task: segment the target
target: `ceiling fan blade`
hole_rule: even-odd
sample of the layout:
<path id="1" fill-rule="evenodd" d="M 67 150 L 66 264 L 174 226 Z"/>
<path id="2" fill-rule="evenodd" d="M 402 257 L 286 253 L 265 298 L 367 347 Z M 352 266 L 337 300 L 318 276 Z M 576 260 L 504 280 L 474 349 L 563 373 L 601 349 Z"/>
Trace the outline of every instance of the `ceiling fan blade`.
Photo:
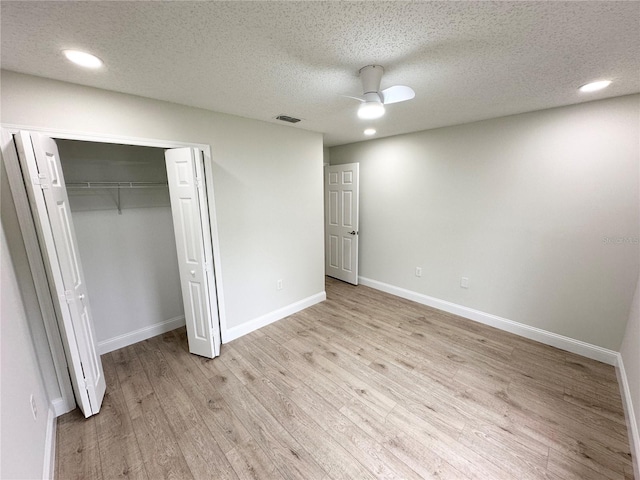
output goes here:
<path id="1" fill-rule="evenodd" d="M 359 96 L 345 95 L 343 94 L 340 96 L 344 97 L 349 98 L 360 101 L 360 102 L 364 102 L 365 100 L 363 97 Z"/>
<path id="2" fill-rule="evenodd" d="M 396 85 L 383 90 L 381 93 L 383 97 L 383 104 L 389 104 L 401 102 L 415 98 L 415 93 L 413 89 L 407 86 L 400 85 Z"/>

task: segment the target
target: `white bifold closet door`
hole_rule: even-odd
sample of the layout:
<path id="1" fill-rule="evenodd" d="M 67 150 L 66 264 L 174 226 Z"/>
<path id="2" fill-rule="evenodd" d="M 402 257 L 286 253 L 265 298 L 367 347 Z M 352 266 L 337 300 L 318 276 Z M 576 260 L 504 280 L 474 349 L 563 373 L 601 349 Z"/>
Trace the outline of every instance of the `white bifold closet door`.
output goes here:
<path id="1" fill-rule="evenodd" d="M 86 418 L 99 412 L 106 389 L 106 384 L 100 357 L 97 350 L 91 312 L 66 190 L 56 143 L 50 138 L 35 133 L 19 132 L 15 137 L 26 188 L 41 244 L 41 248 L 60 329 L 77 404 Z"/>
<path id="2" fill-rule="evenodd" d="M 178 260 L 189 348 L 191 353 L 211 358 L 219 355 L 221 341 L 220 335 L 212 253 L 212 241 L 204 175 L 204 163 L 201 151 L 196 148 L 179 148 L 165 151 L 165 155 Z"/>

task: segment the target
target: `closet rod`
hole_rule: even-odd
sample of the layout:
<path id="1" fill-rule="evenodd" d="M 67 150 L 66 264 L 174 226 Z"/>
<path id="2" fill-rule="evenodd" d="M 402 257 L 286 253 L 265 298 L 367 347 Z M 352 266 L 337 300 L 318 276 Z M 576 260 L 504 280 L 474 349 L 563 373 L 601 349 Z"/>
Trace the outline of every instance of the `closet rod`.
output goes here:
<path id="1" fill-rule="evenodd" d="M 102 189 L 100 188 L 109 189 L 132 188 L 153 188 L 166 187 L 169 185 L 165 182 L 94 182 L 76 182 L 74 183 L 67 183 L 65 187 L 72 189 Z"/>

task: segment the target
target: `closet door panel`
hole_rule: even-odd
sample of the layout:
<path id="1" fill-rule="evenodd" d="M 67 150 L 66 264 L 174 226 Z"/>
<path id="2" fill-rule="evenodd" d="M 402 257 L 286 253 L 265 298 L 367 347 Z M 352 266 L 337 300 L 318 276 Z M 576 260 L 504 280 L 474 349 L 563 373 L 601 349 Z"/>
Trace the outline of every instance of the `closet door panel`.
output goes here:
<path id="1" fill-rule="evenodd" d="M 198 219 L 198 215 L 194 215 L 193 210 L 192 212 L 194 202 L 192 197 L 180 198 L 179 203 L 179 218 L 182 235 L 182 241 L 184 248 L 183 257 L 186 262 L 193 265 L 197 265 L 200 263 L 200 259 L 198 255 L 197 240 L 199 236 L 196 229 L 199 229 L 199 225 L 195 223 Z"/>
<path id="2" fill-rule="evenodd" d="M 210 230 L 201 152 L 195 148 L 168 149 L 165 154 L 173 220 L 175 234 L 189 348 L 191 353 L 211 358 L 219 355 L 220 339 L 215 291 L 215 280 L 213 276 Z"/>
<path id="3" fill-rule="evenodd" d="M 200 283 L 193 282 L 189 282 L 189 286 L 190 302 L 193 309 L 192 313 L 194 320 L 194 327 L 195 325 L 194 335 L 197 340 L 207 340 L 207 316 L 203 310 L 204 302 Z"/>

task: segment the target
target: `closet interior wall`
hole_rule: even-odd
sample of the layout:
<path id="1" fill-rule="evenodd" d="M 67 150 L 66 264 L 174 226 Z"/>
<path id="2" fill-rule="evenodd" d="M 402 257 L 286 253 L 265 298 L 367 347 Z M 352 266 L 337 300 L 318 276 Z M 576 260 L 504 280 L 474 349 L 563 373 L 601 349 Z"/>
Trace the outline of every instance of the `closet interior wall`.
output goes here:
<path id="1" fill-rule="evenodd" d="M 184 309 L 181 294 L 176 250 L 163 149 L 146 147 L 65 140 L 57 139 L 58 146 L 77 238 L 79 251 L 90 299 L 99 351 L 105 353 L 184 324 Z"/>

